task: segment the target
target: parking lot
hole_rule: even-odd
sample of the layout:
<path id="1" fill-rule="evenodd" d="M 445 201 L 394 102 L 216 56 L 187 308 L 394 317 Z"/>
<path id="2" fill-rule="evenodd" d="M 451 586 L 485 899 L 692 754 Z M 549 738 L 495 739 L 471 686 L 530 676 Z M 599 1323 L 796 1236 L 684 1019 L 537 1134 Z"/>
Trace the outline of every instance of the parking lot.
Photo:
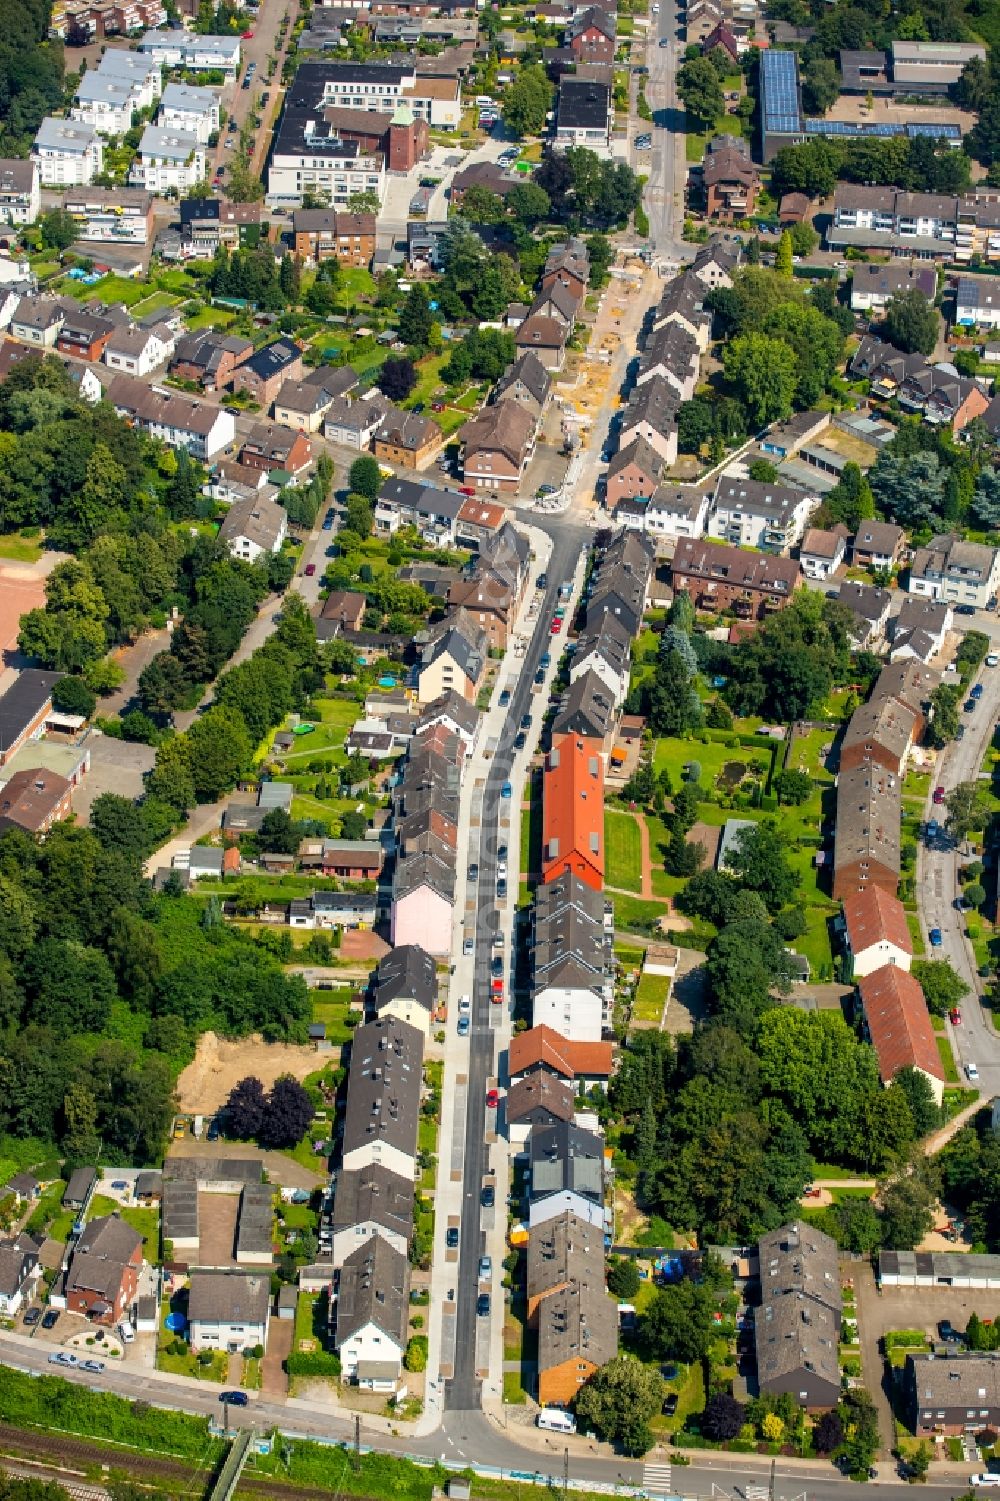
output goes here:
<path id="1" fill-rule="evenodd" d="M 95 732 L 88 739 L 87 744 L 91 757 L 90 769 L 73 795 L 73 808 L 79 820 L 84 823 L 89 820 L 90 810 L 96 797 L 110 791 L 131 800 L 141 797 L 144 786 L 144 775 L 153 768 L 156 750 L 149 746 L 121 741 Z"/>

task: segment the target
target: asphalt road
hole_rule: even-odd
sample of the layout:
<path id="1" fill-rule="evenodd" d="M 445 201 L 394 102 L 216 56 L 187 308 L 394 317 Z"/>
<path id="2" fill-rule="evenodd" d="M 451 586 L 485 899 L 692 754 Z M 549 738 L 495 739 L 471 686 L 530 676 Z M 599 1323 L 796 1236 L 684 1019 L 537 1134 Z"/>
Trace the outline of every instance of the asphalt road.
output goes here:
<path id="1" fill-rule="evenodd" d="M 497 925 L 496 871 L 502 784 L 512 777 L 515 737 L 521 716 L 532 707 L 532 680 L 541 657 L 551 643 L 549 627 L 561 583 L 571 578 L 589 535 L 588 528 L 567 518 L 559 526 L 545 527 L 540 519 L 534 523 L 553 536 L 553 550 L 547 567 L 548 583 L 535 627 L 513 693 L 499 742 L 488 769 L 482 807 L 476 909 L 476 954 L 472 1001 L 467 1096 L 470 1101 L 482 1101 L 495 1066 L 495 1037 L 490 1018 L 490 966 L 492 932 Z M 459 1274 L 457 1285 L 456 1348 L 453 1375 L 445 1389 L 445 1408 L 462 1412 L 480 1407 L 480 1383 L 476 1375 L 478 1260 L 481 1253 L 480 1194 L 487 1167 L 485 1111 L 474 1108 L 467 1110 L 463 1165 L 463 1211 L 461 1224 Z M 510 818 L 520 817 L 523 778 L 514 783 Z M 516 890 L 515 876 L 510 875 L 511 890 Z M 500 1308 L 493 1308 L 492 1317 L 500 1316 Z M 496 1288 L 492 1297 L 502 1296 Z"/>
<path id="2" fill-rule="evenodd" d="M 972 947 L 967 939 L 964 915 L 954 905 L 960 890 L 957 871 L 969 858 L 944 830 L 933 842 L 922 841 L 918 849 L 917 883 L 924 936 L 934 927 L 941 929 L 942 945 L 932 950 L 927 942 L 927 956 L 947 960 L 966 981 L 971 991 L 962 1008 L 962 1025 L 947 1025 L 962 1067 L 973 1062 L 979 1071 L 978 1087 L 986 1099 L 1000 1093 L 1000 1043 L 988 1011 L 976 999 L 982 984 L 977 977 Z M 939 758 L 933 782 L 949 791 L 961 783 L 975 780 L 1000 716 L 1000 668 L 982 667 L 978 679 L 984 691 L 973 714 L 962 713 L 965 737 L 948 745 Z M 976 629 L 988 630 L 996 642 L 1000 634 L 997 618 L 985 615 L 972 623 Z M 924 818 L 937 817 L 942 824 L 947 810 L 934 806 L 929 795 Z"/>
<path id="3" fill-rule="evenodd" d="M 683 217 L 683 193 L 686 171 L 684 163 L 684 114 L 677 97 L 676 78 L 679 57 L 683 49 L 678 36 L 681 19 L 675 0 L 661 0 L 661 12 L 653 19 L 647 55 L 646 97 L 654 116 L 652 153 L 637 158 L 640 168 L 649 172 L 643 200 L 650 223 L 649 240 L 653 250 L 661 256 L 679 255 L 690 259 L 694 248 L 679 239 Z M 661 40 L 668 40 L 669 46 L 660 46 Z M 639 130 L 649 127 L 640 123 Z"/>

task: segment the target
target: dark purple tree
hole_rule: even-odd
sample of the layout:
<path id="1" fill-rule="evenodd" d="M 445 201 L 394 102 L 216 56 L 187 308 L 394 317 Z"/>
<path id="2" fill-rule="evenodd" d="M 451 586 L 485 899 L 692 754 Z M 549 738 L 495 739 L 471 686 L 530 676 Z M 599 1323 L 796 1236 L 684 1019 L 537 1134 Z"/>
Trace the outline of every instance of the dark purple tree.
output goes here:
<path id="1" fill-rule="evenodd" d="M 270 1149 L 285 1149 L 295 1146 L 303 1138 L 314 1114 L 313 1102 L 307 1090 L 292 1075 L 283 1075 L 276 1080 L 266 1100 L 263 1119 L 258 1137 L 261 1146 Z"/>
<path id="2" fill-rule="evenodd" d="M 813 1443 L 817 1452 L 828 1454 L 840 1447 L 844 1439 L 844 1428 L 842 1419 L 837 1409 L 832 1409 L 823 1413 L 815 1424 L 813 1430 Z"/>
<path id="3" fill-rule="evenodd" d="M 417 382 L 418 377 L 413 362 L 406 357 L 386 359 L 377 379 L 378 387 L 390 401 L 402 401 L 410 394 Z"/>
<path id="4" fill-rule="evenodd" d="M 227 1133 L 238 1139 L 255 1139 L 261 1128 L 265 1112 L 266 1098 L 262 1082 L 254 1076 L 248 1076 L 237 1083 L 231 1092 L 225 1108 Z"/>
<path id="5" fill-rule="evenodd" d="M 718 1442 L 730 1440 L 738 1437 L 745 1420 L 745 1410 L 742 1404 L 728 1393 L 717 1393 L 708 1399 L 700 1423 L 701 1432 L 705 1437 Z"/>

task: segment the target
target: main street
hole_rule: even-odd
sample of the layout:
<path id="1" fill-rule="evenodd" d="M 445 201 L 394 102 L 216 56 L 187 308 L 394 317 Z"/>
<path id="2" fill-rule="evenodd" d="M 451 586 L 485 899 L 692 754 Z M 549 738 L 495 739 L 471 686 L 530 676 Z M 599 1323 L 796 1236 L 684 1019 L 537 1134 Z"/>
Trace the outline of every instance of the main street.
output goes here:
<path id="1" fill-rule="evenodd" d="M 988 1009 L 977 1001 L 982 984 L 977 975 L 975 957 L 966 933 L 965 915 L 954 905 L 961 890 L 957 874 L 963 861 L 962 846 L 943 832 L 932 841 L 920 840 L 916 868 L 921 920 L 929 957 L 947 960 L 969 986 L 970 994 L 962 1010 L 962 1025 L 946 1024 L 962 1067 L 975 1063 L 979 1073 L 978 1087 L 986 1100 L 1000 1093 L 1000 1043 Z M 975 781 L 1000 717 L 1000 668 L 983 667 L 977 678 L 984 691 L 972 714 L 963 713 L 964 737 L 949 744 L 940 755 L 932 782 L 950 791 L 963 782 Z M 991 635 L 991 649 L 1000 647 L 1000 624 L 994 615 L 983 612 L 970 625 Z M 933 804 L 929 793 L 924 820 L 935 818 L 943 825 L 947 809 Z M 939 928 L 943 942 L 932 950 L 926 937 L 932 928 Z"/>
<path id="2" fill-rule="evenodd" d="M 678 35 L 683 23 L 676 0 L 662 0 L 659 16 L 653 16 L 654 26 L 650 31 L 647 58 L 646 99 L 653 113 L 653 145 L 643 200 L 649 220 L 649 240 L 654 253 L 661 258 L 693 258 L 694 248 L 680 239 L 684 208 L 683 197 L 686 175 L 684 113 L 676 94 L 676 77 L 681 45 Z M 644 167 L 646 159 L 643 155 L 638 164 Z"/>

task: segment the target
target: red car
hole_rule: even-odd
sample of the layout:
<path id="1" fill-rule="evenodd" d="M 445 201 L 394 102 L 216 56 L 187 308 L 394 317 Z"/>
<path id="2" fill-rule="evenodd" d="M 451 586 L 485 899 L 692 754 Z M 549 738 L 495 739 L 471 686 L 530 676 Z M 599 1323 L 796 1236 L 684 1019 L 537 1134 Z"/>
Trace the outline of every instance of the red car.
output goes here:
<path id="1" fill-rule="evenodd" d="M 242 39 L 249 40 L 254 38 L 254 30 L 247 30 L 242 33 Z"/>
<path id="2" fill-rule="evenodd" d="M 933 803 L 937 805 L 941 804 L 944 802 L 946 794 L 944 786 L 938 785 L 934 790 L 932 796 Z"/>
<path id="3" fill-rule="evenodd" d="M 502 994 L 503 990 L 503 979 L 500 977 L 494 977 L 491 981 L 491 989 L 494 994 Z"/>
<path id="4" fill-rule="evenodd" d="M 474 487 L 464 485 L 459 487 L 461 493 L 470 496 L 474 496 L 476 492 Z"/>
<path id="5" fill-rule="evenodd" d="M 550 626 L 550 634 L 557 634 L 561 632 L 562 626 L 562 621 L 558 619 L 553 619 Z"/>
<path id="6" fill-rule="evenodd" d="M 492 1088 L 487 1091 L 486 1098 L 486 1104 L 488 1109 L 496 1109 L 499 1102 L 499 1094 L 497 1088 Z"/>
<path id="7" fill-rule="evenodd" d="M 949 1014 L 949 1018 L 953 1026 L 961 1025 L 962 1021 L 961 1010 L 957 1007 L 952 1009 Z"/>
<path id="8" fill-rule="evenodd" d="M 490 999 L 492 1003 L 500 1005 L 504 1003 L 504 994 L 501 984 L 501 989 L 492 991 Z"/>
<path id="9" fill-rule="evenodd" d="M 304 570 L 305 576 L 310 577 L 314 576 L 316 572 L 316 566 L 313 562 L 306 565 Z"/>

